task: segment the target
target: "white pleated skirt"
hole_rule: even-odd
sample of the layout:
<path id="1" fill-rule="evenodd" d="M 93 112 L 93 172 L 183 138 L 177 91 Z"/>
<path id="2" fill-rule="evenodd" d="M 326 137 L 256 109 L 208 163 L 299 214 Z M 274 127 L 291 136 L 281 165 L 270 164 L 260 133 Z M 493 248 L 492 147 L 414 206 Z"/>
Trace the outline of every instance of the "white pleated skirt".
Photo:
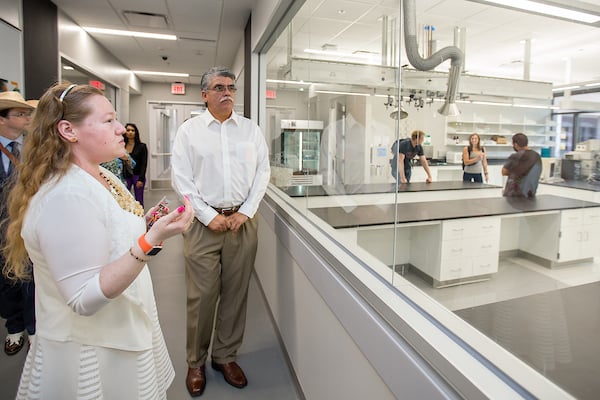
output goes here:
<path id="1" fill-rule="evenodd" d="M 166 392 L 173 380 L 175 373 L 157 320 L 153 337 L 153 349 L 145 351 L 126 351 L 102 347 L 85 345 L 73 342 L 59 342 L 45 339 L 35 335 L 28 353 L 22 374 L 16 400 L 23 400 L 136 400 L 160 400 L 167 399 Z"/>

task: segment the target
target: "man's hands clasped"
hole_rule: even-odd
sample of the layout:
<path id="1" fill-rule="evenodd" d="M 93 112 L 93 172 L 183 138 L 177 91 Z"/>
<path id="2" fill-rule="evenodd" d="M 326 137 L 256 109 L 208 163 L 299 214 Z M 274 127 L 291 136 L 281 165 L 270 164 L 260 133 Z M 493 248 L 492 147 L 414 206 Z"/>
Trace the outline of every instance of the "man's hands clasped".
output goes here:
<path id="1" fill-rule="evenodd" d="M 228 216 L 226 216 L 219 214 L 209 222 L 208 228 L 215 232 L 225 232 L 229 230 L 235 233 L 237 233 L 242 225 L 248 220 L 248 216 L 238 212 L 236 212 Z"/>

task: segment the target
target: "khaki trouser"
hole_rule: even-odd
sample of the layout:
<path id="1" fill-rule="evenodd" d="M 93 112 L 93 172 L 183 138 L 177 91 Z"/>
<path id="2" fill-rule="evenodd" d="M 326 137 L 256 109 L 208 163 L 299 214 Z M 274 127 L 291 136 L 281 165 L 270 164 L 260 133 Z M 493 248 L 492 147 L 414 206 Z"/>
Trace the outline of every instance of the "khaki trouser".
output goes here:
<path id="1" fill-rule="evenodd" d="M 214 323 L 214 334 L 212 350 L 212 360 L 218 363 L 227 363 L 235 360 L 237 352 L 242 342 L 245 328 L 247 299 L 249 281 L 254 264 L 257 250 L 257 236 L 258 220 L 254 217 L 246 221 L 236 234 L 230 231 L 215 233 L 196 219 L 190 229 L 184 235 L 184 254 L 186 266 L 187 306 L 187 361 L 190 368 L 198 368 L 206 363 Z"/>

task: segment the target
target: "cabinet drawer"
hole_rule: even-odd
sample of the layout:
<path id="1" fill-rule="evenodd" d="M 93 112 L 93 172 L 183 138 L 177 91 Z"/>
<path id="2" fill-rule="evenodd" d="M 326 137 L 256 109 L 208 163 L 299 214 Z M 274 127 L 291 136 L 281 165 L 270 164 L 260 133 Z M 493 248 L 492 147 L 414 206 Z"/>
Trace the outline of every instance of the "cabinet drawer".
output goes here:
<path id="1" fill-rule="evenodd" d="M 468 256 L 469 254 L 469 247 L 464 245 L 464 241 L 460 239 L 455 240 L 451 240 L 443 241 L 441 247 L 441 258 L 444 259 L 451 259 L 449 258 Z"/>
<path id="2" fill-rule="evenodd" d="M 440 271 L 439 281 L 444 281 L 463 278 L 468 277 L 473 275 L 473 270 L 472 261 L 471 257 L 455 257 L 457 258 L 446 259 L 442 259 Z"/>
<path id="3" fill-rule="evenodd" d="M 583 221 L 583 215 L 582 210 L 565 210 L 561 212 L 561 227 L 578 226 L 582 225 Z"/>
<path id="4" fill-rule="evenodd" d="M 474 257 L 473 259 L 472 268 L 473 272 L 473 276 L 488 274 L 495 273 L 498 271 L 498 256 L 494 257 Z"/>
<path id="5" fill-rule="evenodd" d="M 483 218 L 473 218 L 444 221 L 442 228 L 442 236 L 443 240 L 452 240 L 462 238 L 468 238 L 485 236 L 498 234 L 500 230 L 500 222 L 499 218 L 481 217 Z"/>
<path id="6" fill-rule="evenodd" d="M 596 225 L 596 224 L 600 225 L 600 208 L 589 208 L 584 210 L 583 223 L 585 225 Z"/>
<path id="7" fill-rule="evenodd" d="M 470 249 L 470 254 L 473 256 L 490 256 L 494 255 L 497 256 L 499 252 L 499 237 L 494 236 L 492 237 L 485 237 L 475 238 L 468 240 L 463 241 L 463 247 Z"/>

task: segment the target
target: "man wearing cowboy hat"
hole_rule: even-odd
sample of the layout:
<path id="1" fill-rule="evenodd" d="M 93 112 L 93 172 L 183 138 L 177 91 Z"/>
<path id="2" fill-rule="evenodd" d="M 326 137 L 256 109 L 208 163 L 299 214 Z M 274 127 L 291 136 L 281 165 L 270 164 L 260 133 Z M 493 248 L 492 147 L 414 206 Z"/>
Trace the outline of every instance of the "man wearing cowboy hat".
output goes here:
<path id="1" fill-rule="evenodd" d="M 22 148 L 23 133 L 30 122 L 31 115 L 35 107 L 24 100 L 18 92 L 0 92 L 0 146 L 2 162 L 0 166 L 0 221 L 5 221 L 8 215 L 7 210 L 7 197 L 14 180 L 20 152 Z M 34 289 L 33 281 L 22 283 L 15 283 L 0 273 L 0 317 L 6 320 L 6 326 L 8 333 L 5 341 L 4 350 L 7 355 L 13 355 L 19 352 L 25 343 L 25 329 L 29 335 L 35 334 Z M 0 234 L 0 246 L 4 247 L 6 223 L 2 223 Z M 0 251 L 0 266 L 4 266 L 5 262 L 3 255 Z"/>

